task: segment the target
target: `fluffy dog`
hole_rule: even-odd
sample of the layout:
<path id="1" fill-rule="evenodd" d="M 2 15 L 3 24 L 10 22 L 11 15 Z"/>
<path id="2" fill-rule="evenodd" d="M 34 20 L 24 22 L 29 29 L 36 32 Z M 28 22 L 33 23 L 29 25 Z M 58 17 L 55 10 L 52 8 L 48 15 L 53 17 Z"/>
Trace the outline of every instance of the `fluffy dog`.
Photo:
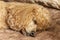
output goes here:
<path id="1" fill-rule="evenodd" d="M 38 30 L 44 30 L 50 27 L 51 20 L 50 20 L 51 18 L 50 18 L 50 14 L 49 11 L 42 6 L 36 4 L 18 3 L 17 2 L 11 2 L 10 4 L 9 2 L 6 2 L 6 7 L 5 7 L 5 10 L 2 11 L 4 12 L 4 15 L 2 15 L 3 16 L 3 19 L 2 18 L 0 18 L 3 21 L 3 23 L 7 24 L 8 26 L 7 27 L 9 27 L 9 28 L 17 31 L 22 31 L 24 35 L 25 34 L 25 35 L 34 35 L 35 32 Z M 4 4 L 3 7 L 5 5 L 4 2 L 0 2 L 1 5 Z M 7 15 L 6 14 L 4 11 L 6 10 L 7 11 Z M 8 17 L 5 19 L 6 16 Z M 6 23 L 5 22 L 4 20 L 6 20 Z M 0 13 L 1 15 L 2 13 Z M 1 4 L 1 3 L 3 3 Z M 4 16 L 5 15 L 5 17 Z M 4 25 L 2 24 L 4 26 Z M 4 8 L 4 7 L 3 8 Z"/>

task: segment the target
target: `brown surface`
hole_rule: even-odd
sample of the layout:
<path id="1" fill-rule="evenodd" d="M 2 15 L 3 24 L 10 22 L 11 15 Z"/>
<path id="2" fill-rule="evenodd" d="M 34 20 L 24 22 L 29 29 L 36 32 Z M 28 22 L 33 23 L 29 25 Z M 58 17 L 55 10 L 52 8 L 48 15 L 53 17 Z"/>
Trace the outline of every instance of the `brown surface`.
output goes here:
<path id="1" fill-rule="evenodd" d="M 48 8 L 49 12 L 50 10 L 52 21 L 53 19 L 52 24 L 52 25 L 55 29 L 55 31 L 59 31 L 60 33 L 60 10 L 52 9 Z"/>
<path id="2" fill-rule="evenodd" d="M 0 30 L 0 40 L 59 40 L 59 35 L 57 35 L 52 32 L 50 32 L 46 31 L 41 33 L 37 35 L 35 36 L 37 37 L 30 37 L 24 36 L 18 32 L 13 31 L 9 30 Z M 58 34 L 60 34 L 59 32 Z"/>

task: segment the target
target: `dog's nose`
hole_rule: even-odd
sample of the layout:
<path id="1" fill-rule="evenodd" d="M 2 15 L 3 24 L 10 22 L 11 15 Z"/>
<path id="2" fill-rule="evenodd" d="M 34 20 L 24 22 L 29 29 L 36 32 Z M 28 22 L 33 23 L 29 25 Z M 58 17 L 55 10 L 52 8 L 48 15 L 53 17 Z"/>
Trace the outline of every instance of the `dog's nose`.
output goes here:
<path id="1" fill-rule="evenodd" d="M 34 36 L 35 32 L 32 31 L 30 34 L 30 36 L 34 37 L 35 35 Z"/>

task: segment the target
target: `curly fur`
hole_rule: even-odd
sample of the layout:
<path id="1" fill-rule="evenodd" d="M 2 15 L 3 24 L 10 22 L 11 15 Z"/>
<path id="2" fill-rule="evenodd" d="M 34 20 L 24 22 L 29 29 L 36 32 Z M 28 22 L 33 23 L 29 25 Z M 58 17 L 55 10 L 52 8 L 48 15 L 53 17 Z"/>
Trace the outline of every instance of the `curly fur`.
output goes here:
<path id="1" fill-rule="evenodd" d="M 36 4 L 18 3 L 17 2 L 11 2 L 10 4 L 9 2 L 6 2 L 6 7 L 4 7 L 5 4 L 5 2 L 0 2 L 1 5 L 3 5 L 3 7 L 4 9 L 3 9 L 4 15 L 0 16 L 4 18 L 0 18 L 3 21 L 3 23 L 5 23 L 6 25 L 8 24 L 8 25 L 11 29 L 18 31 L 22 30 L 25 31 L 30 34 L 32 31 L 36 32 L 36 30 L 42 30 L 42 29 L 44 30 L 50 27 L 50 24 L 51 24 L 51 18 L 50 18 L 50 14 L 48 10 L 43 7 L 44 7 Z M 6 20 L 7 24 L 5 23 L 5 20 Z M 5 25 L 2 24 L 4 27 Z M 5 12 L 7 11 L 7 14 Z M 0 14 L 2 14 L 1 12 Z M 6 18 L 6 16 L 8 17 Z M 5 17 L 4 16 L 5 15 Z M 1 3 L 2 3 L 2 4 Z M 4 11 L 5 11 L 5 12 Z M 5 18 L 6 18 L 6 19 Z"/>

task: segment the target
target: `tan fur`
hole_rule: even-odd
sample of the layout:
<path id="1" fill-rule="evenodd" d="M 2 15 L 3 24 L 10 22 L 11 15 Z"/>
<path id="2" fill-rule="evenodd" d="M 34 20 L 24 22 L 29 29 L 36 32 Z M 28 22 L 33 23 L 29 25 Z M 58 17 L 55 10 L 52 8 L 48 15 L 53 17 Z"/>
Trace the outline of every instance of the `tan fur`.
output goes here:
<path id="1" fill-rule="evenodd" d="M 6 21 L 7 13 L 7 11 L 5 7 L 6 7 L 6 3 L 0 1 L 0 29 L 2 29 L 3 27 L 3 29 L 7 28 L 7 25 L 5 21 Z"/>
<path id="2" fill-rule="evenodd" d="M 49 11 L 43 7 L 36 4 L 18 3 L 17 2 L 8 3 L 6 4 L 7 5 L 6 8 L 7 10 L 6 11 L 8 12 L 8 15 L 5 14 L 3 14 L 9 17 L 7 18 L 7 23 L 9 25 L 10 28 L 14 30 L 17 30 L 17 31 L 23 30 L 23 31 L 26 31 L 26 32 L 31 33 L 32 31 L 41 30 L 41 29 L 46 29 L 46 28 L 49 28 L 50 22 L 51 20 L 50 20 L 50 14 Z M 2 21 L 5 21 L 2 19 Z M 37 22 L 35 23 L 35 22 Z M 3 7 L 4 8 L 4 7 Z M 4 11 L 5 11 L 5 10 Z M 4 12 L 5 13 L 5 12 Z M 4 23 L 5 23 L 5 22 Z M 2 25 L 3 25 L 3 24 Z"/>

